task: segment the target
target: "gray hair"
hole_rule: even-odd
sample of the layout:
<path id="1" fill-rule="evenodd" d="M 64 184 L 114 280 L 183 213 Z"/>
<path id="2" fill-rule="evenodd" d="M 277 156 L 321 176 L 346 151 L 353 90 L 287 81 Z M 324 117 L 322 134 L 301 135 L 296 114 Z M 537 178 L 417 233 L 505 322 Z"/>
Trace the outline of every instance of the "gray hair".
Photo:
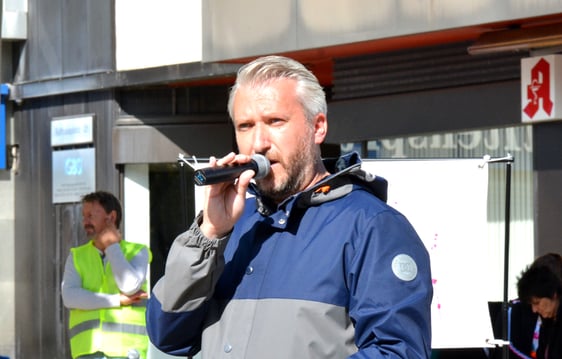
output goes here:
<path id="1" fill-rule="evenodd" d="M 239 69 L 235 83 L 230 91 L 228 103 L 228 113 L 233 120 L 233 100 L 238 89 L 243 86 L 251 86 L 262 85 L 280 79 L 292 79 L 297 81 L 297 97 L 308 120 L 312 120 L 317 114 L 322 113 L 327 114 L 327 106 L 325 93 L 314 74 L 303 65 L 295 60 L 286 57 L 273 55 L 259 58 L 243 66 Z"/>

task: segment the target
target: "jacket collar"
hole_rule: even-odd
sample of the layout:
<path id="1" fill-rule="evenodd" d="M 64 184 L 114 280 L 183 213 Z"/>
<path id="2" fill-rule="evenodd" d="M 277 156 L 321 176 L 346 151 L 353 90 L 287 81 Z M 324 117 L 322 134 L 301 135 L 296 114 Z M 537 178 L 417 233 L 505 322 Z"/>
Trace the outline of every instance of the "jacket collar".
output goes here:
<path id="1" fill-rule="evenodd" d="M 384 178 L 374 175 L 361 169 L 361 160 L 358 153 L 353 152 L 336 158 L 328 158 L 323 160 L 325 167 L 331 174 L 308 189 L 290 197 L 276 207 L 268 198 L 260 196 L 259 191 L 253 182 L 249 189 L 250 193 L 256 196 L 258 212 L 264 216 L 268 216 L 278 210 L 282 210 L 287 213 L 295 204 L 301 208 L 305 208 L 334 200 L 342 197 L 348 194 L 355 188 L 359 187 L 369 192 L 386 203 L 388 183 Z"/>

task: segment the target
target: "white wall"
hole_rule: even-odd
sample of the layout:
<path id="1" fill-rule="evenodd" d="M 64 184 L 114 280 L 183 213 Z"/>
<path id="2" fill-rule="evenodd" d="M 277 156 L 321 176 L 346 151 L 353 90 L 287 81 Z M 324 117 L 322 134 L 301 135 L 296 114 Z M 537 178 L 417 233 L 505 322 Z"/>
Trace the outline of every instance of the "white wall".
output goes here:
<path id="1" fill-rule="evenodd" d="M 4 256 L 0 262 L 0 296 L 2 305 L 0 305 L 0 356 L 7 356 L 14 359 L 15 351 L 15 320 L 14 316 L 15 310 L 15 264 L 14 260 L 15 256 L 14 239 L 14 183 L 12 175 L 9 170 L 1 170 L 0 175 L 0 251 Z"/>
<path id="2" fill-rule="evenodd" d="M 562 6 L 562 0 L 479 0 L 463 1 L 441 0 L 420 0 L 416 1 L 400 0 L 285 0 L 270 1 L 249 0 L 207 0 L 203 3 L 204 29 L 204 61 L 211 61 L 265 54 L 300 50 L 401 36 L 456 28 L 480 24 L 559 13 Z"/>
<path id="3" fill-rule="evenodd" d="M 184 63 L 197 62 L 201 60 L 202 27 L 201 0 L 166 0 L 162 1 L 142 0 L 115 0 L 116 25 L 116 67 L 118 71 L 153 67 Z"/>

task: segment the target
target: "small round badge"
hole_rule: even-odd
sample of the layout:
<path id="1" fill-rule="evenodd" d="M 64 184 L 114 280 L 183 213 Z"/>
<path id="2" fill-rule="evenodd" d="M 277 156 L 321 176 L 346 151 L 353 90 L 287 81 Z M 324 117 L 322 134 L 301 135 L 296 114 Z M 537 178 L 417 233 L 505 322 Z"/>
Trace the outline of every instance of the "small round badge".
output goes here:
<path id="1" fill-rule="evenodd" d="M 393 258 L 392 263 L 392 270 L 395 275 L 400 279 L 406 281 L 410 281 L 414 279 L 417 275 L 418 270 L 415 262 L 411 256 L 404 254 L 398 254 Z"/>

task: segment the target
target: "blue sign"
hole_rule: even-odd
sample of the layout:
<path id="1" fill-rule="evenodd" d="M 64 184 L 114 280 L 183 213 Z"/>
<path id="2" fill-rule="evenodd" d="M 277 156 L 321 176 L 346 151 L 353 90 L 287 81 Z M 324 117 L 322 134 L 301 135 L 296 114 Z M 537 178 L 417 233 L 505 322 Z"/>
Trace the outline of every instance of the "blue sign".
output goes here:
<path id="1" fill-rule="evenodd" d="M 89 148 L 62 150 L 53 151 L 52 156 L 52 167 L 53 203 L 66 203 L 79 202 L 84 194 L 95 191 L 95 148 L 91 147 Z"/>
<path id="2" fill-rule="evenodd" d="M 70 157 L 65 159 L 64 171 L 67 176 L 80 176 L 83 172 L 83 162 L 82 158 L 78 157 Z"/>
<path id="3" fill-rule="evenodd" d="M 0 95 L 1 99 L 0 110 L 0 170 L 7 168 L 7 156 L 6 151 L 7 147 L 6 130 L 6 104 L 8 99 L 9 91 L 8 85 L 2 84 L 0 87 Z"/>

